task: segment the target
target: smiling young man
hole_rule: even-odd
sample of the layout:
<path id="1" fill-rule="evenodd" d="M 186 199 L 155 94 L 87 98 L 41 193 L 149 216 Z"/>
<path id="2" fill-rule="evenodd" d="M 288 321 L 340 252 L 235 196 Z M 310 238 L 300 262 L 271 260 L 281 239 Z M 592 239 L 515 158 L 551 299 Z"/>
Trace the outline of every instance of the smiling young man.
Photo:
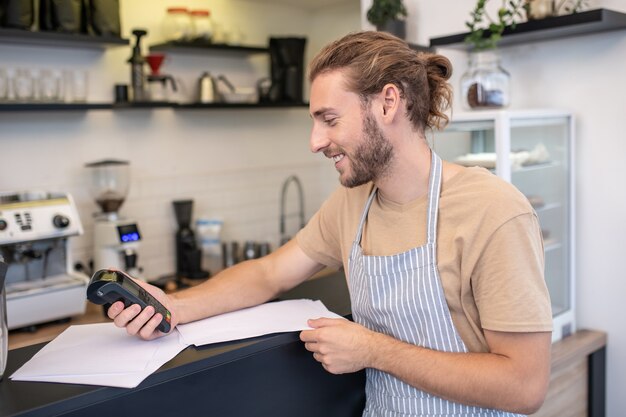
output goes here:
<path id="1" fill-rule="evenodd" d="M 550 302 L 543 277 L 543 247 L 536 215 L 521 192 L 481 168 L 465 168 L 442 161 L 428 146 L 424 132 L 448 121 L 444 113 L 450 103 L 450 61 L 439 55 L 414 53 L 403 41 L 382 32 L 363 32 L 348 35 L 324 48 L 310 64 L 312 132 L 311 151 L 321 153 L 335 165 L 342 186 L 335 191 L 296 238 L 268 256 L 232 267 L 203 284 L 168 297 L 150 286 L 150 290 L 171 310 L 173 325 L 261 303 L 300 283 L 325 266 L 344 267 L 350 291 L 354 321 L 325 318 L 310 320 L 311 329 L 300 333 L 308 351 L 332 374 L 367 370 L 365 416 L 505 416 L 536 411 L 543 401 L 549 379 L 551 326 Z M 126 326 L 128 332 L 149 339 L 162 335 L 155 329 L 162 318 L 149 307 L 140 312 L 137 305 L 126 309 L 118 302 L 108 312 L 118 326 Z"/>

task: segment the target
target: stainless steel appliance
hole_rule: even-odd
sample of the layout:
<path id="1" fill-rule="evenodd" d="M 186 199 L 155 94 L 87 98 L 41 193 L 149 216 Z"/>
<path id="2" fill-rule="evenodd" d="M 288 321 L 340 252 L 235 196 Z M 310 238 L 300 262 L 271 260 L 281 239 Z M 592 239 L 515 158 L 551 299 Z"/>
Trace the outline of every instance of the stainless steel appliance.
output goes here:
<path id="1" fill-rule="evenodd" d="M 137 265 L 138 251 L 141 239 L 138 225 L 134 220 L 121 217 L 118 212 L 125 200 L 129 189 L 129 161 L 113 160 L 102 160 L 86 164 L 91 173 L 91 193 L 102 210 L 102 212 L 96 215 L 94 223 L 94 270 L 113 268 L 123 270 L 136 277 L 140 276 L 140 269 Z"/>
<path id="2" fill-rule="evenodd" d="M 14 329 L 65 318 L 84 313 L 85 309 L 85 293 L 88 280 L 87 276 L 73 270 L 72 264 L 69 238 L 83 233 L 81 222 L 73 200 L 68 193 L 26 192 L 22 193 L 0 193 L 0 251 L 8 267 L 5 283 L 8 329 Z"/>

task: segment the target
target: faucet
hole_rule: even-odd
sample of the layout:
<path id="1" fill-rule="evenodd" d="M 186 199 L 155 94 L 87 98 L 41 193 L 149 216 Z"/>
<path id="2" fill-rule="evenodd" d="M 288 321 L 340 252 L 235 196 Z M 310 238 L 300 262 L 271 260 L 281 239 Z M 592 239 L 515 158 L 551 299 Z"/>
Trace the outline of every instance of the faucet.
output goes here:
<path id="1" fill-rule="evenodd" d="M 302 185 L 298 177 L 294 175 L 290 175 L 283 183 L 281 193 L 280 218 L 280 242 L 281 246 L 290 240 L 290 237 L 286 235 L 285 218 L 286 218 L 285 211 L 286 196 L 288 187 L 292 182 L 297 186 L 299 199 L 299 206 L 300 228 L 305 227 L 304 204 L 304 197 Z"/>

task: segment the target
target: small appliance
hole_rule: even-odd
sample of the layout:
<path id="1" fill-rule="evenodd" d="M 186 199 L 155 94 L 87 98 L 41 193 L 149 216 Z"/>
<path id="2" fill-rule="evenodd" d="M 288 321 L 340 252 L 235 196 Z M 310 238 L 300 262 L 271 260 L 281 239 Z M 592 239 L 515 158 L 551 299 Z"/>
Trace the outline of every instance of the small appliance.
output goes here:
<path id="1" fill-rule="evenodd" d="M 152 53 L 145 57 L 145 59 L 151 69 L 151 73 L 147 76 L 148 88 L 148 97 L 150 101 L 160 101 L 165 102 L 169 101 L 170 95 L 177 91 L 176 81 L 172 75 L 164 74 L 160 73 L 160 68 L 166 57 L 164 54 Z"/>
<path id="2" fill-rule="evenodd" d="M 202 255 L 202 251 L 198 245 L 194 231 L 190 227 L 192 218 L 193 200 L 178 200 L 173 202 L 175 214 L 179 229 L 176 233 L 176 275 L 179 282 L 182 278 L 195 279 L 203 279 L 209 277 L 209 272 L 201 269 Z"/>
<path id="3" fill-rule="evenodd" d="M 136 42 L 133 48 L 131 57 L 126 61 L 130 64 L 131 70 L 131 82 L 132 102 L 142 102 L 147 101 L 147 91 L 145 85 L 145 74 L 144 69 L 145 59 L 141 53 L 141 38 L 147 35 L 147 31 L 142 29 L 137 29 L 132 31 L 132 33 L 136 38 Z"/>
<path id="4" fill-rule="evenodd" d="M 124 270 L 133 276 L 140 277 L 141 270 L 138 266 L 137 262 L 141 236 L 138 224 L 133 220 L 119 216 L 119 210 L 125 201 L 129 188 L 130 178 L 128 161 L 107 159 L 86 164 L 91 173 L 91 193 L 100 207 L 102 212 L 95 215 L 94 228 L 94 270 L 110 268 Z"/>
<path id="5" fill-rule="evenodd" d="M 293 37 L 281 38 L 272 37 L 269 42 L 271 85 L 267 94 L 262 92 L 262 102 L 266 99 L 273 102 L 280 102 L 303 103 L 303 81 L 305 64 L 304 57 L 306 38 Z"/>
<path id="6" fill-rule="evenodd" d="M 83 234 L 83 230 L 77 210 L 71 195 L 63 193 L 33 192 L 0 193 L 0 256 L 9 265 L 6 272 L 5 287 L 8 329 L 21 328 L 85 313 L 85 291 L 89 280 L 87 276 L 74 270 L 70 248 L 70 237 Z"/>

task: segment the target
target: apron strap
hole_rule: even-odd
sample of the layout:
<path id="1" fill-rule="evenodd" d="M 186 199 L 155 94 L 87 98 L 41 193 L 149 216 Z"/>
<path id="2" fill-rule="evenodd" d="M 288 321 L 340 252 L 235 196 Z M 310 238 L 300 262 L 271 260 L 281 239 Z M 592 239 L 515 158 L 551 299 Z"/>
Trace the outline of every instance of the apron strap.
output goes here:
<path id="1" fill-rule="evenodd" d="M 437 226 L 439 199 L 441 186 L 442 168 L 442 159 L 433 151 L 431 151 L 431 164 L 428 191 L 427 235 L 427 244 L 435 244 L 437 235 Z M 378 187 L 374 187 L 367 201 L 361 216 L 355 239 L 356 244 L 361 244 L 363 227 L 373 200 L 377 192 Z"/>
<path id="2" fill-rule="evenodd" d="M 441 187 L 442 167 L 442 160 L 435 152 L 431 150 L 431 165 L 428 192 L 429 198 L 428 203 L 427 226 L 427 244 L 436 244 L 437 232 L 438 209 L 439 205 L 439 199 Z"/>
<path id="3" fill-rule="evenodd" d="M 357 230 L 357 234 L 354 241 L 358 244 L 360 244 L 362 235 L 363 227 L 368 213 L 373 200 L 377 192 L 377 187 L 374 187 L 367 201 L 361 216 L 360 222 Z"/>

